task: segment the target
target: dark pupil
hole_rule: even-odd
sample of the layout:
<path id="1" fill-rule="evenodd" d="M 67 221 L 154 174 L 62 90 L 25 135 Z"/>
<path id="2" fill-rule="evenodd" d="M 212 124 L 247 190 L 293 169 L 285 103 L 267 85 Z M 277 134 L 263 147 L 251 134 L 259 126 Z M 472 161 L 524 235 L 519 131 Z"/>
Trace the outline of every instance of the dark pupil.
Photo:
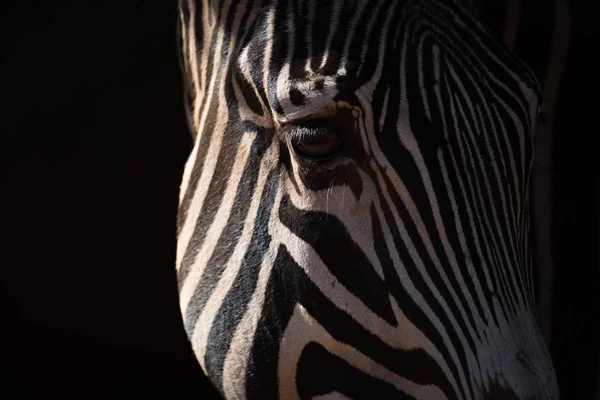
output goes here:
<path id="1" fill-rule="evenodd" d="M 297 142 L 297 147 L 303 152 L 310 156 L 321 156 L 336 151 L 339 145 L 339 141 L 336 134 L 331 133 L 318 133 L 320 134 L 306 136 Z"/>

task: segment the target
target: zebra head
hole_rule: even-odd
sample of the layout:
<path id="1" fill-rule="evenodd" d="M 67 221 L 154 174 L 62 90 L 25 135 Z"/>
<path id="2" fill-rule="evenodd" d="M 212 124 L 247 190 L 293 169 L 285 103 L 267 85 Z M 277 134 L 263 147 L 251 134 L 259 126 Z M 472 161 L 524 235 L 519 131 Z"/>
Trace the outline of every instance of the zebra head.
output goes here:
<path id="1" fill-rule="evenodd" d="M 181 308 L 186 330 L 203 371 L 226 398 L 288 399 L 312 397 L 458 399 L 558 398 L 553 368 L 536 321 L 529 243 L 528 185 L 532 159 L 532 134 L 541 102 L 536 79 L 527 67 L 488 33 L 469 8 L 446 1 L 226 0 L 182 1 L 180 5 L 182 62 L 190 101 L 188 111 L 196 142 L 184 171 L 180 200 L 177 263 Z"/>

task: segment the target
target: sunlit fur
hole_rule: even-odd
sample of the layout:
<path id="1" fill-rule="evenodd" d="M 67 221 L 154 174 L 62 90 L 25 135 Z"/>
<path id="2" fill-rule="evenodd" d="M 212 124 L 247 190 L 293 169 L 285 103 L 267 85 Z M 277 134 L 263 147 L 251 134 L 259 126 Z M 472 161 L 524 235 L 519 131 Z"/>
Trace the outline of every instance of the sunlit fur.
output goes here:
<path id="1" fill-rule="evenodd" d="M 180 2 L 182 57 L 195 144 L 183 174 L 178 225 L 177 265 L 181 309 L 186 329 L 202 369 L 226 398 L 384 398 L 459 399 L 558 398 L 554 372 L 535 318 L 529 243 L 528 190 L 532 159 L 532 134 L 541 103 L 537 83 L 529 69 L 488 33 L 477 19 L 476 4 L 442 1 L 209 0 Z M 332 158 L 316 162 L 297 155 L 291 143 L 296 127 L 314 119 L 343 138 L 343 148 Z"/>

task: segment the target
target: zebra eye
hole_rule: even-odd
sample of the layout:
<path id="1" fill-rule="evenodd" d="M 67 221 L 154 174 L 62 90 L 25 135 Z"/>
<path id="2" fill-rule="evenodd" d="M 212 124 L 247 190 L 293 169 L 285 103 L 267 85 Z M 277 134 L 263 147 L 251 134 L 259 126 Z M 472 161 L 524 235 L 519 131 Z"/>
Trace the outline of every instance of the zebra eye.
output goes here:
<path id="1" fill-rule="evenodd" d="M 309 124 L 313 126 L 305 125 L 293 127 L 290 132 L 291 137 L 290 142 L 295 153 L 301 158 L 313 161 L 324 161 L 335 155 L 341 148 L 343 142 L 337 132 L 328 128 L 315 126 L 315 124 Z"/>

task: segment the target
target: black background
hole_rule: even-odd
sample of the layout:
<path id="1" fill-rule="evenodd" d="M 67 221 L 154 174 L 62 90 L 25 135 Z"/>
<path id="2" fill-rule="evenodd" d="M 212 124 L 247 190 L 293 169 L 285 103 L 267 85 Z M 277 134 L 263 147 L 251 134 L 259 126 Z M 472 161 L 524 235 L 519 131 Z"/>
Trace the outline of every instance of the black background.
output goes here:
<path id="1" fill-rule="evenodd" d="M 2 207 L 1 303 L 0 358 L 7 368 L 0 376 L 0 395 L 9 398 L 38 398 L 56 394 L 61 398 L 118 397 L 123 394 L 177 398 L 194 392 L 197 398 L 212 398 L 215 392 L 202 375 L 184 333 L 179 313 L 175 275 L 175 218 L 180 178 L 191 144 L 183 112 L 182 87 L 175 43 L 176 3 L 163 1 L 106 1 L 93 5 L 82 1 L 16 2 L 2 4 L 3 49 L 0 91 L 2 95 L 2 156 L 3 160 Z M 552 346 L 564 399 L 593 399 L 600 336 L 598 239 L 600 154 L 598 150 L 598 50 L 594 14 L 574 1 L 574 36 L 557 117 L 554 205 L 555 209 L 553 250 L 557 264 L 555 320 L 559 323 Z"/>
<path id="2" fill-rule="evenodd" d="M 182 106 L 182 88 L 175 42 L 176 3 L 163 1 L 98 2 L 95 6 L 78 0 L 41 3 L 15 2 L 4 15 L 14 27 L 4 37 L 9 39 L 3 54 L 2 89 L 8 100 L 11 144 L 1 148 L 9 161 L 7 190 L 2 190 L 4 222 L 8 232 L 3 246 L 2 277 L 3 303 L 9 316 L 1 326 L 9 338 L 1 340 L 2 361 L 8 361 L 9 375 L 1 375 L 0 384 L 10 398 L 36 398 L 52 394 L 64 398 L 112 398 L 124 394 L 177 398 L 184 394 L 197 393 L 199 398 L 211 398 L 214 391 L 206 382 L 188 344 L 179 313 L 175 269 L 175 217 L 180 177 L 191 143 Z"/>

